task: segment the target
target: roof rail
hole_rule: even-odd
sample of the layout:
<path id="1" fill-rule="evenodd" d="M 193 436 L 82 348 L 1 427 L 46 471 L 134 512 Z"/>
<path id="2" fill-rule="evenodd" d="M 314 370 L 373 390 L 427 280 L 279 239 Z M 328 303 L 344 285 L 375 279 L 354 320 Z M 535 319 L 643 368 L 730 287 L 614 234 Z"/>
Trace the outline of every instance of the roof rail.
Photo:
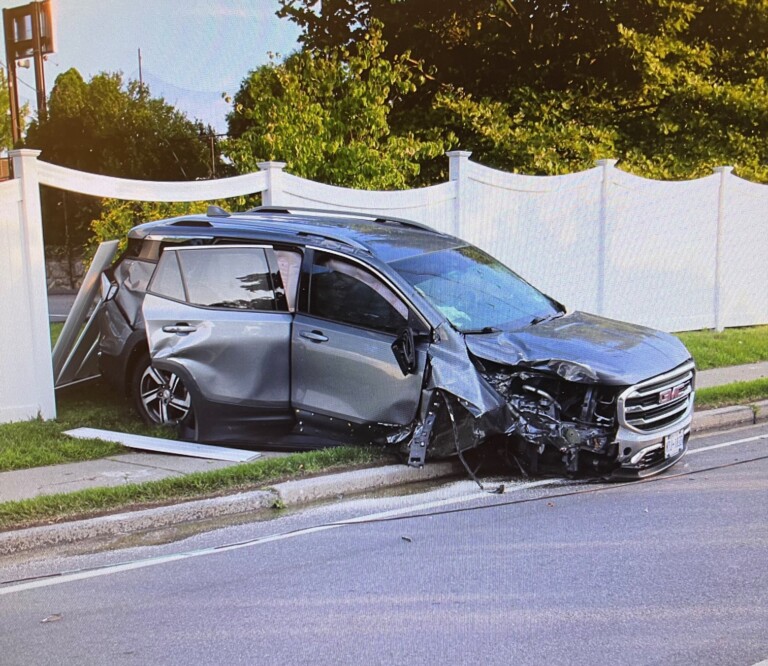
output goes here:
<path id="1" fill-rule="evenodd" d="M 276 213 L 283 214 L 306 213 L 320 216 L 335 217 L 348 217 L 352 218 L 363 219 L 382 224 L 395 224 L 434 233 L 439 233 L 438 231 L 428 226 L 421 223 L 406 219 L 362 212 L 359 211 L 289 207 L 259 206 L 245 211 L 245 213 Z"/>

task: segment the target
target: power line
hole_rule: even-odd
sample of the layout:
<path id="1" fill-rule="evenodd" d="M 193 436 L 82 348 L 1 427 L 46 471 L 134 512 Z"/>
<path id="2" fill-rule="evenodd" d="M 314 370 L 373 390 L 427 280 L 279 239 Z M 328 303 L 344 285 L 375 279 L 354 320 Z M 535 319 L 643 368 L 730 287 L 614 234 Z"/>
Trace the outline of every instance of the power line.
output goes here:
<path id="1" fill-rule="evenodd" d="M 37 91 L 35 87 L 29 84 L 22 79 L 17 75 L 17 79 L 18 81 L 26 86 L 36 93 Z M 5 63 L 5 62 L 0 59 L 0 64 L 8 73 L 8 67 Z"/>

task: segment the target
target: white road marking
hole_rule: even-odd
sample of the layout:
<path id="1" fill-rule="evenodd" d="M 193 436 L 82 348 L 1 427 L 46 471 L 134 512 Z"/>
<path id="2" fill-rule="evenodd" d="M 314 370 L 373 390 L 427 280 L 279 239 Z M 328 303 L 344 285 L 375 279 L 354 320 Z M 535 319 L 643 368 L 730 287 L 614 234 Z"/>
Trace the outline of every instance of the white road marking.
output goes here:
<path id="1" fill-rule="evenodd" d="M 431 501 L 420 504 L 357 517 L 323 525 L 301 529 L 296 531 L 257 538 L 244 542 L 157 557 L 114 565 L 108 565 L 101 568 L 73 572 L 0 587 L 0 596 L 8 594 L 120 573 L 197 557 L 207 556 L 294 538 L 350 525 L 400 516 L 467 502 L 488 496 L 487 492 L 476 492 L 468 495 Z M 512 486 L 506 493 L 521 491 L 547 485 L 558 485 L 558 480 L 547 479 Z"/>
<path id="2" fill-rule="evenodd" d="M 716 449 L 723 448 L 745 443 L 748 443 L 761 440 L 768 439 L 768 434 L 762 435 L 718 444 L 694 449 L 689 449 L 686 455 L 692 455 L 698 453 Z"/>

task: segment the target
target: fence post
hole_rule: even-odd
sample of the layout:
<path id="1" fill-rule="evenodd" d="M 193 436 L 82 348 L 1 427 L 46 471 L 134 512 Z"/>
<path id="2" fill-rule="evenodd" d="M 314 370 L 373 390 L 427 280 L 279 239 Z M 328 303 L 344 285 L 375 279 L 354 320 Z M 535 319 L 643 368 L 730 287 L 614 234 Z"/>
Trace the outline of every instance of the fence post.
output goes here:
<path id="1" fill-rule="evenodd" d="M 286 162 L 269 161 L 256 164 L 260 170 L 267 172 L 267 188 L 262 194 L 262 205 L 267 206 L 280 206 L 283 200 L 282 177 L 283 170 L 286 166 Z"/>
<path id="2" fill-rule="evenodd" d="M 602 170 L 599 214 L 598 225 L 598 274 L 596 314 L 605 315 L 605 294 L 607 263 L 607 237 L 610 173 L 617 163 L 617 159 L 600 159 L 596 163 Z"/>
<path id="3" fill-rule="evenodd" d="M 20 251 L 23 255 L 26 289 L 27 304 L 29 315 L 29 342 L 32 355 L 33 377 L 24 378 L 33 384 L 40 417 L 47 419 L 56 418 L 56 412 L 49 324 L 49 319 L 40 194 L 37 161 L 40 151 L 28 149 L 10 150 L 9 155 L 13 161 L 14 178 L 21 180 L 20 222 L 21 226 L 20 235 L 21 244 Z M 15 316 L 12 311 L 8 316 Z"/>
<path id="4" fill-rule="evenodd" d="M 446 154 L 449 159 L 449 181 L 456 181 L 456 195 L 454 207 L 454 227 L 453 232 L 455 236 L 462 237 L 464 230 L 464 223 L 466 212 L 466 206 L 468 205 L 467 196 L 465 192 L 468 175 L 469 159 L 472 153 L 469 151 L 462 151 L 449 151 Z"/>
<path id="5" fill-rule="evenodd" d="M 733 170 L 733 166 L 721 166 L 713 168 L 713 172 L 720 175 L 718 189 L 718 199 L 715 254 L 714 287 L 714 297 L 713 301 L 714 313 L 714 327 L 717 332 L 721 332 L 725 329 L 722 317 L 722 254 L 723 232 L 725 209 L 726 179 Z"/>

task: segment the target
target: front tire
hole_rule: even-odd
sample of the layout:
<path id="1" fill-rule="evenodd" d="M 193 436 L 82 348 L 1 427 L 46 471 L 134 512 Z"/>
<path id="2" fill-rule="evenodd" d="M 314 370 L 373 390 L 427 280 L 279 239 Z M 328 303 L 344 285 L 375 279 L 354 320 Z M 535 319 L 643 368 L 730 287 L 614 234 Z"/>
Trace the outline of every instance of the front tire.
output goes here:
<path id="1" fill-rule="evenodd" d="M 194 411 L 190 394 L 180 377 L 171 371 L 161 370 L 153 367 L 149 355 L 145 354 L 139 359 L 132 376 L 131 392 L 134 406 L 144 422 L 150 425 L 179 426 L 187 430 L 194 421 Z"/>

